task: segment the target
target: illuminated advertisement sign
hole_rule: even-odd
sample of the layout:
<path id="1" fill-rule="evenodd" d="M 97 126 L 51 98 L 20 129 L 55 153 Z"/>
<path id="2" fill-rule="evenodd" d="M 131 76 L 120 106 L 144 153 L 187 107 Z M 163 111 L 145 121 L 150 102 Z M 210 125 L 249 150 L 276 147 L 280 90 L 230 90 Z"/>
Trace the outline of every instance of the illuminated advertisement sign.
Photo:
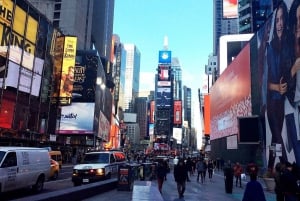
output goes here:
<path id="1" fill-rule="evenodd" d="M 235 60 L 229 65 L 211 88 L 210 97 L 210 105 L 213 105 L 215 107 L 210 107 L 211 123 L 211 132 L 210 139 L 212 140 L 231 135 L 233 133 L 238 133 L 237 117 L 243 116 L 247 116 L 251 115 L 252 110 L 251 97 L 251 90 L 250 67 L 250 46 L 248 43 Z"/>
<path id="2" fill-rule="evenodd" d="M 181 124 L 182 122 L 182 101 L 180 100 L 174 100 L 174 121 L 173 119 L 174 124 Z"/>
<path id="3" fill-rule="evenodd" d="M 74 71 L 76 52 L 76 47 L 77 39 L 76 37 L 68 36 L 65 36 L 57 38 L 56 43 L 55 49 L 54 70 L 55 83 L 56 89 L 54 95 L 53 93 L 53 97 L 59 97 L 60 104 L 65 105 L 71 104 L 71 100 L 72 96 L 74 80 Z"/>
<path id="4" fill-rule="evenodd" d="M 59 129 L 56 133 L 63 134 L 93 134 L 94 109 L 95 105 L 94 103 L 72 103 L 72 105 L 66 106 L 62 106 L 61 116 L 60 120 Z"/>
<path id="5" fill-rule="evenodd" d="M 159 65 L 158 68 L 158 81 L 170 81 L 170 76 L 169 72 L 170 73 L 169 69 L 172 67 L 168 65 Z"/>
<path id="6" fill-rule="evenodd" d="M 154 123 L 154 119 L 155 107 L 155 101 L 151 101 L 150 104 L 150 114 L 149 119 L 150 117 L 149 121 L 152 125 Z"/>
<path id="7" fill-rule="evenodd" d="M 166 50 L 162 51 L 159 51 L 159 63 L 171 63 L 171 51 L 167 51 Z"/>
<path id="8" fill-rule="evenodd" d="M 223 0 L 223 18 L 237 18 L 238 16 L 238 4 L 237 0 Z"/>
<path id="9" fill-rule="evenodd" d="M 97 69 L 99 65 L 99 61 L 96 56 L 93 61 L 92 63 L 91 60 L 92 56 L 91 58 L 87 53 L 83 53 L 80 51 L 78 51 L 76 57 L 76 64 L 74 72 L 74 80 L 72 96 L 72 102 L 94 102 L 95 100 L 95 87 L 97 76 Z"/>
<path id="10" fill-rule="evenodd" d="M 12 128 L 12 124 L 14 111 L 15 103 L 7 100 L 6 99 L 2 99 L 1 103 L 2 105 L 2 109 L 0 111 L 0 127 L 3 128 Z"/>
<path id="11" fill-rule="evenodd" d="M 31 16 L 27 14 L 25 10 L 17 5 L 15 7 L 15 11 L 13 14 L 13 1 L 9 0 L 3 0 L 3 2 L 0 6 L 0 10 L 2 11 L 0 18 L 0 36 L 1 40 L 0 49 L 1 54 L 6 54 L 9 45 L 9 60 L 10 60 L 32 71 L 34 61 L 35 47 L 37 35 L 38 21 Z M 13 21 L 13 26 L 11 25 Z"/>
<path id="12" fill-rule="evenodd" d="M 171 88 L 167 87 L 159 87 L 158 89 L 157 87 L 156 98 L 156 107 L 170 107 L 171 105 Z"/>
<path id="13" fill-rule="evenodd" d="M 210 95 L 204 95 L 204 134 L 206 135 L 210 135 Z"/>

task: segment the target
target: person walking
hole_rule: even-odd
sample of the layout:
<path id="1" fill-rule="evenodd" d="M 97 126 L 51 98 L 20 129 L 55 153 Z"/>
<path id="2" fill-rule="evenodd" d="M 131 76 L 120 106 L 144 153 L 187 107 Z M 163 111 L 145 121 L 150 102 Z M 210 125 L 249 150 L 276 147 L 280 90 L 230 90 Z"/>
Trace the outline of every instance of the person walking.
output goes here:
<path id="1" fill-rule="evenodd" d="M 188 173 L 187 181 L 190 182 L 190 178 L 192 175 L 192 161 L 190 157 L 188 157 L 186 162 L 186 166 L 189 174 Z"/>
<path id="2" fill-rule="evenodd" d="M 233 179 L 234 173 L 231 162 L 229 159 L 225 166 L 223 170 L 224 172 L 225 185 L 225 189 L 226 193 L 232 194 L 233 183 Z"/>
<path id="3" fill-rule="evenodd" d="M 285 165 L 283 163 L 279 162 L 275 165 L 275 187 L 276 201 L 283 201 L 284 199 L 283 193 L 282 190 L 281 178 L 285 168 Z"/>
<path id="4" fill-rule="evenodd" d="M 157 177 L 158 189 L 161 194 L 162 194 L 162 187 L 167 174 L 167 169 L 163 161 L 160 161 L 158 164 L 156 172 L 157 172 Z"/>
<path id="5" fill-rule="evenodd" d="M 250 181 L 247 183 L 246 188 L 244 192 L 242 201 L 266 201 L 266 200 L 262 186 L 257 180 L 258 167 L 254 164 L 250 164 L 252 165 L 249 165 L 249 170 L 248 172 L 250 176 Z"/>
<path id="6" fill-rule="evenodd" d="M 284 198 L 285 201 L 297 201 L 297 189 L 298 189 L 296 176 L 293 172 L 293 167 L 291 163 L 287 162 L 285 164 L 285 169 L 280 179 L 281 181 Z"/>
<path id="7" fill-rule="evenodd" d="M 177 184 L 177 189 L 179 196 L 180 199 L 184 197 L 185 187 L 186 189 L 186 184 L 188 173 L 188 171 L 185 164 L 183 159 L 179 159 L 178 163 L 174 168 L 174 178 Z"/>
<path id="8" fill-rule="evenodd" d="M 243 169 L 239 162 L 235 162 L 237 163 L 234 165 L 234 175 L 236 182 L 235 180 L 236 186 L 237 188 L 238 186 L 238 184 L 240 188 L 242 188 L 241 177 L 241 175 L 243 171 Z"/>
<path id="9" fill-rule="evenodd" d="M 201 159 L 200 158 L 196 164 L 196 168 L 198 173 L 197 178 L 197 182 L 199 182 L 199 175 L 201 178 L 201 183 L 205 182 L 204 181 L 204 178 L 205 164 L 202 158 Z"/>
<path id="10" fill-rule="evenodd" d="M 209 160 L 207 167 L 208 168 L 208 172 L 209 180 L 212 181 L 212 177 L 213 173 L 214 165 L 212 160 Z"/>

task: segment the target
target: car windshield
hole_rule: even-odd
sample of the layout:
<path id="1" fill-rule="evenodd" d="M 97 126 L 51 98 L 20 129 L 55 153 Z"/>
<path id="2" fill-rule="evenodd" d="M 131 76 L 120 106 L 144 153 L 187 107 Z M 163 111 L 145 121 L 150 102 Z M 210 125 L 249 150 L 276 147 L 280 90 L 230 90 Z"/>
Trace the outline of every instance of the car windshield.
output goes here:
<path id="1" fill-rule="evenodd" d="M 5 157 L 5 152 L 1 151 L 0 152 L 0 163 L 2 162 L 4 155 Z"/>
<path id="2" fill-rule="evenodd" d="M 81 162 L 82 163 L 109 163 L 109 154 L 107 153 L 88 153 L 90 154 L 86 154 Z"/>

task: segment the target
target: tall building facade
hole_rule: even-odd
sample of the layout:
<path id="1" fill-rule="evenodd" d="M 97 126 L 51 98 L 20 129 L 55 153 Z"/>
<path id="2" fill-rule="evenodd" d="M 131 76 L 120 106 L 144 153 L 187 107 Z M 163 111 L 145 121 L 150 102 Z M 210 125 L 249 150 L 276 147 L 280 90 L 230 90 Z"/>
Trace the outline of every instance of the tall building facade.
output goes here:
<path id="1" fill-rule="evenodd" d="M 171 66 L 172 70 L 171 72 L 173 75 L 173 96 L 174 100 L 182 100 L 182 71 L 180 63 L 178 58 L 173 56 Z"/>
<path id="2" fill-rule="evenodd" d="M 270 1 L 262 0 L 239 0 L 238 2 L 239 24 L 239 32 L 240 34 L 247 33 L 254 33 L 258 31 L 258 30 L 264 23 L 271 14 L 273 10 L 273 1 L 269 0 Z"/>
<path id="3" fill-rule="evenodd" d="M 148 98 L 146 97 L 139 97 L 135 99 L 135 112 L 137 115 L 137 122 L 139 126 L 140 130 L 140 139 L 142 140 L 146 138 L 147 136 L 147 124 L 148 118 L 147 120 L 148 114 L 147 115 L 148 105 Z"/>
<path id="4" fill-rule="evenodd" d="M 237 4 L 228 6 L 229 3 L 230 5 L 230 1 L 226 0 L 214 0 L 213 11 L 213 40 L 213 55 L 217 55 L 218 54 L 219 46 L 219 38 L 223 35 L 234 34 L 238 33 L 238 21 Z M 235 6 L 236 10 L 231 10 L 232 6 L 233 7 Z"/>
<path id="5" fill-rule="evenodd" d="M 190 88 L 186 86 L 184 86 L 183 89 L 183 97 L 184 95 L 183 104 L 183 120 L 188 122 L 188 127 L 191 128 L 192 114 L 192 95 L 191 88 Z"/>
<path id="6" fill-rule="evenodd" d="M 124 103 L 123 107 L 124 111 L 129 112 L 133 112 L 134 108 L 134 101 L 137 96 L 138 96 L 139 86 L 140 63 L 140 52 L 137 47 L 133 44 L 124 44 L 124 48 L 126 52 L 126 60 L 125 73 L 124 94 Z"/>
<path id="7" fill-rule="evenodd" d="M 97 49 L 101 57 L 106 57 L 109 61 L 111 57 L 111 46 L 113 26 L 114 6 L 114 0 L 71 0 L 29 0 L 30 3 L 35 7 L 42 13 L 46 15 L 47 18 L 53 22 L 54 27 L 60 28 L 65 35 L 74 35 L 78 37 L 77 49 L 84 50 Z"/>

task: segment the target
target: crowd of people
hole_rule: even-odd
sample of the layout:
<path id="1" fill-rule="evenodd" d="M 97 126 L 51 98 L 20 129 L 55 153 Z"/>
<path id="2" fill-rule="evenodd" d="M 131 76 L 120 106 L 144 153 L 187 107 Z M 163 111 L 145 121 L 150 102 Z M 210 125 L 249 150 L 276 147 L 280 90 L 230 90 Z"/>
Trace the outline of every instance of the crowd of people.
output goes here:
<path id="1" fill-rule="evenodd" d="M 251 163 L 245 166 L 242 165 L 238 162 L 232 163 L 229 159 L 224 165 L 223 170 L 219 169 L 220 173 L 223 171 L 224 177 L 225 192 L 229 194 L 233 192 L 233 185 L 237 188 L 245 188 L 243 197 L 243 201 L 266 201 L 266 199 L 263 188 L 260 182 L 257 180 L 259 176 L 259 168 L 255 163 Z M 208 179 L 212 182 L 213 172 L 217 171 L 216 162 L 212 160 L 205 160 L 202 158 L 179 158 L 177 164 L 175 164 L 173 174 L 176 183 L 179 198 L 183 198 L 186 187 L 186 182 L 191 182 L 191 176 L 196 176 L 196 182 L 205 183 L 206 176 L 208 172 Z M 284 163 L 277 163 L 274 176 L 276 185 L 275 189 L 276 199 L 278 201 L 300 201 L 300 190 L 299 186 L 300 182 L 300 174 L 295 163 L 293 164 L 288 162 Z M 164 164 L 159 164 L 157 170 L 157 180 L 160 193 L 162 193 L 163 184 L 167 174 Z M 244 187 L 242 180 L 247 174 L 250 179 Z"/>

